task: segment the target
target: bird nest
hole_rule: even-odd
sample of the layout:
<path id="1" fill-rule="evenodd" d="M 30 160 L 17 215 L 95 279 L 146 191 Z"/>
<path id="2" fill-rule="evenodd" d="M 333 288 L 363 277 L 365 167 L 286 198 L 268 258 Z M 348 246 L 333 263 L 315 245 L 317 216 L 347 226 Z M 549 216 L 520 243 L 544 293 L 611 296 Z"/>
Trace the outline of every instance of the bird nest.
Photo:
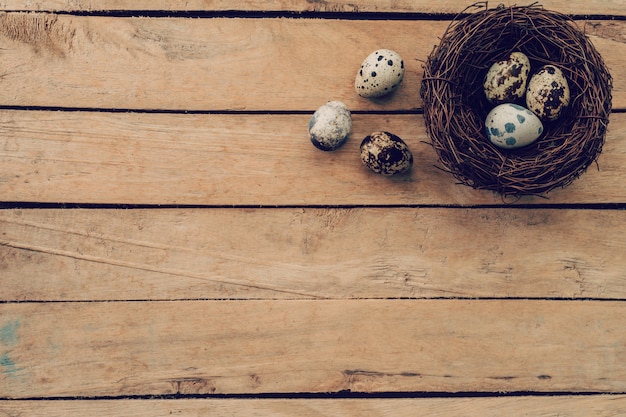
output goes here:
<path id="1" fill-rule="evenodd" d="M 486 3 L 470 6 L 479 10 L 469 14 L 463 13 L 449 25 L 439 44 L 429 56 L 425 64 L 421 90 L 426 128 L 443 169 L 449 172 L 462 183 L 475 188 L 491 190 L 506 196 L 542 195 L 558 187 L 564 187 L 576 179 L 598 158 L 603 146 L 611 109 L 612 78 L 601 57 L 587 37 L 567 15 L 544 9 L 539 5 L 488 8 Z M 547 64 L 555 65 L 562 70 L 569 83 L 571 95 L 570 104 L 557 121 L 544 123 L 544 132 L 538 140 L 523 148 L 507 150 L 496 147 L 488 140 L 485 130 L 485 118 L 493 106 L 486 99 L 483 86 L 486 73 L 492 64 L 505 58 L 513 51 L 523 52 L 530 59 L 531 71 Z"/>

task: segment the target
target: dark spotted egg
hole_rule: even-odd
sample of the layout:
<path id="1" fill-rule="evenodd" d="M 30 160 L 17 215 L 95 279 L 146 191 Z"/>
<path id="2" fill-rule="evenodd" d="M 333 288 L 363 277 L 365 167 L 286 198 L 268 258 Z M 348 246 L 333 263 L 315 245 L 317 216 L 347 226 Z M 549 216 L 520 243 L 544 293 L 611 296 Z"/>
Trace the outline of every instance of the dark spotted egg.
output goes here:
<path id="1" fill-rule="evenodd" d="M 499 104 L 509 102 L 514 102 L 523 97 L 525 92 L 530 70 L 530 62 L 527 56 L 520 52 L 513 52 L 505 59 L 494 63 L 489 69 L 485 77 L 484 84 L 484 89 L 485 95 L 489 102 L 493 104 Z"/>
<path id="2" fill-rule="evenodd" d="M 508 149 L 514 149 L 529 145 L 539 138 L 543 132 L 543 125 L 539 118 L 533 113 L 527 109 L 516 104 L 507 103 L 496 106 L 487 116 L 485 123 L 486 133 L 489 140 L 495 145 L 501 148 Z"/>
<path id="3" fill-rule="evenodd" d="M 531 77 L 526 94 L 526 106 L 541 119 L 548 121 L 553 121 L 559 118 L 565 108 L 569 105 L 570 99 L 570 91 L 568 82 L 562 71 L 554 65 L 546 65 L 540 69 Z"/>
<path id="4" fill-rule="evenodd" d="M 360 96 L 368 98 L 380 97 L 390 93 L 397 89 L 404 77 L 405 71 L 403 59 L 397 52 L 387 49 L 379 49 L 368 56 L 363 62 L 357 73 L 354 84 L 356 91 Z"/>
<path id="5" fill-rule="evenodd" d="M 391 133 L 383 131 L 378 131 L 364 138 L 360 146 L 360 154 L 362 162 L 373 172 L 388 176 L 408 171 L 411 167 L 413 163 L 413 155 L 404 141 L 399 137 Z"/>

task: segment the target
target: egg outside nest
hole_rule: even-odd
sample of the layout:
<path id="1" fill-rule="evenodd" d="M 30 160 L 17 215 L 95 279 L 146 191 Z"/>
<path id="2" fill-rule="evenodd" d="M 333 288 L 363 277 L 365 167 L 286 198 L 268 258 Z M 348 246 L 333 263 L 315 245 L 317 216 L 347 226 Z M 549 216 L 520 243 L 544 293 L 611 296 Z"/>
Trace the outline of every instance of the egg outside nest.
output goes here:
<path id="1" fill-rule="evenodd" d="M 404 141 L 396 135 L 385 131 L 377 131 L 365 137 L 360 146 L 360 154 L 363 164 L 373 172 L 386 176 L 390 176 L 407 172 L 412 167 L 413 161 L 413 156 L 410 150 Z"/>
<path id="2" fill-rule="evenodd" d="M 404 61 L 398 53 L 392 50 L 386 49 L 379 49 L 367 56 L 360 67 L 355 79 L 354 87 L 359 96 L 366 98 L 373 98 L 385 96 L 391 93 L 397 89 L 403 80 L 405 73 Z"/>
<path id="3" fill-rule="evenodd" d="M 340 101 L 331 101 L 319 107 L 311 117 L 308 126 L 308 131 L 311 142 L 317 148 L 324 151 L 332 151 L 337 149 L 343 145 L 347 140 L 351 131 L 352 123 L 351 114 L 346 105 Z"/>

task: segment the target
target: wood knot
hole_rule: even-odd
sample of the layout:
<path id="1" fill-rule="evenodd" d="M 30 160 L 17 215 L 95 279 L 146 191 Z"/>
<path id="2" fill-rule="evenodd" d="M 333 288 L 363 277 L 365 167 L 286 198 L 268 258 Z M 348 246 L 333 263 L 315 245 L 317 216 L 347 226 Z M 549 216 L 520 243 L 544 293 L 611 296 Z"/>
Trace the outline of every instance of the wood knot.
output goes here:
<path id="1" fill-rule="evenodd" d="M 70 50 L 75 34 L 75 29 L 69 29 L 58 23 L 58 16 L 54 14 L 33 12 L 28 13 L 20 12 L 0 13 L 0 35 L 12 41 L 24 43 L 30 45 L 36 53 L 40 53 L 45 50 L 51 51 L 56 55 L 64 55 Z"/>

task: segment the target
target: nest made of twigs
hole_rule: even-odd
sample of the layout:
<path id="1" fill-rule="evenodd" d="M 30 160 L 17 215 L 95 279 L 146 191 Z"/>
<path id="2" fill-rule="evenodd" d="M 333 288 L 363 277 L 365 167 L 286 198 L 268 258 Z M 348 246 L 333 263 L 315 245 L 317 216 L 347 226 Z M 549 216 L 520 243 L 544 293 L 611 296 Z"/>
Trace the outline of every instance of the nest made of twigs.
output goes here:
<path id="1" fill-rule="evenodd" d="M 446 30 L 439 45 L 432 51 L 425 64 L 421 90 L 426 128 L 443 169 L 450 172 L 460 182 L 478 189 L 488 189 L 504 195 L 541 195 L 557 187 L 564 187 L 582 174 L 598 157 L 603 146 L 611 109 L 612 78 L 601 57 L 587 37 L 567 15 L 544 9 L 538 5 L 489 8 L 482 2 L 481 10 L 455 19 Z M 487 71 L 494 62 L 504 59 L 513 51 L 522 51 L 531 61 L 531 71 L 549 63 L 560 68 L 569 82 L 571 97 L 570 105 L 557 121 L 544 124 L 544 134 L 530 146 L 511 151 L 498 148 L 488 140 L 484 127 L 487 114 L 494 107 L 486 99 L 483 89 L 483 82 Z"/>

